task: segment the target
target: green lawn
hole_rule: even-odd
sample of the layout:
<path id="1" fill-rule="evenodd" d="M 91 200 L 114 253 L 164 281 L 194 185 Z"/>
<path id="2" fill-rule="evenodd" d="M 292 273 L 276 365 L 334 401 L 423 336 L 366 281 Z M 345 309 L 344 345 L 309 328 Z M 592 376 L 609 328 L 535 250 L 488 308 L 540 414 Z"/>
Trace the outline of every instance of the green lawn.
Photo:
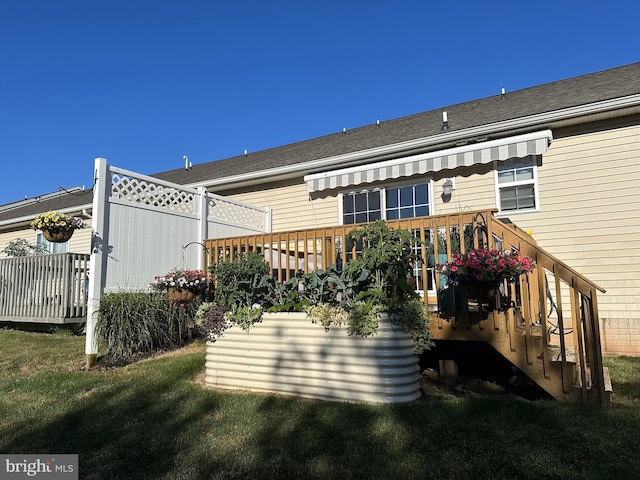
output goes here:
<path id="1" fill-rule="evenodd" d="M 81 479 L 450 479 L 632 479 L 640 474 L 640 358 L 607 358 L 614 386 L 614 407 L 586 407 L 549 401 L 532 402 L 511 397 L 426 397 L 410 405 L 371 405 L 322 402 L 277 396 L 227 392 L 204 388 L 201 381 L 204 370 L 204 346 L 201 342 L 174 353 L 113 370 L 82 371 L 84 338 L 62 333 L 52 335 L 0 330 L 0 453 L 78 453 Z"/>

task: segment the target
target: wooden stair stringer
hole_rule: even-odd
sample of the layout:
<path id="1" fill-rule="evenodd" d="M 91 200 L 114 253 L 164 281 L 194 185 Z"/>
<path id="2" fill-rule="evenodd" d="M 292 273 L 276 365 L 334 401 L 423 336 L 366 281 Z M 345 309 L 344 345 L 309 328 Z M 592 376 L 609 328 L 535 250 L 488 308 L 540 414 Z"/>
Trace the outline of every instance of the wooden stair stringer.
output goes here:
<path id="1" fill-rule="evenodd" d="M 508 332 L 506 328 L 453 328 L 445 322 L 441 328 L 434 328 L 432 323 L 431 333 L 434 340 L 473 341 L 483 341 L 490 345 L 507 360 L 550 395 L 557 400 L 575 402 L 580 400 L 580 392 L 573 388 L 566 388 L 566 379 L 563 386 L 563 374 L 558 362 L 546 362 L 549 367 L 545 372 L 542 343 L 537 335 L 528 335 L 529 339 L 523 335 L 523 329 L 518 328 L 515 335 Z"/>

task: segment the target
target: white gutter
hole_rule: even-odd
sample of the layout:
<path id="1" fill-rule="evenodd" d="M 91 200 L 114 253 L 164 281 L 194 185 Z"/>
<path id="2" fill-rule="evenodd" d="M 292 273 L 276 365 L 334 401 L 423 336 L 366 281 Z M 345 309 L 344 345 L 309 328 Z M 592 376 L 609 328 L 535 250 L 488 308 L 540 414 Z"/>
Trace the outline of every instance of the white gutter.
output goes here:
<path id="1" fill-rule="evenodd" d="M 278 177 L 299 173 L 333 167 L 337 165 L 344 166 L 351 163 L 386 155 L 402 152 L 408 150 L 423 148 L 439 144 L 453 142 L 478 136 L 483 136 L 501 131 L 533 126 L 580 116 L 589 115 L 640 105 L 640 94 L 634 95 L 532 115 L 515 119 L 472 127 L 467 129 L 448 132 L 423 138 L 398 143 L 305 162 L 301 163 L 241 174 L 190 184 L 191 187 L 213 187 L 231 184 L 249 183 L 253 180 Z"/>

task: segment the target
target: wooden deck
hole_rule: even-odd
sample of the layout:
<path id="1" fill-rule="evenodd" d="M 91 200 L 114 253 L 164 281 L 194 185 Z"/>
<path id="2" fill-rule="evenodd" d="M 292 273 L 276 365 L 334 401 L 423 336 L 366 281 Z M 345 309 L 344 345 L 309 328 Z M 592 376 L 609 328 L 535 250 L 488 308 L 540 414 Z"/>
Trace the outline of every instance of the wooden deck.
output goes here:
<path id="1" fill-rule="evenodd" d="M 494 216 L 495 211 L 488 210 L 387 222 L 391 228 L 403 228 L 434 247 L 415 247 L 422 260 L 414 269 L 415 286 L 432 313 L 431 331 L 435 340 L 483 341 L 488 343 L 525 374 L 558 400 L 605 405 L 610 402 L 611 388 L 602 360 L 596 292 L 604 290 L 538 246 L 533 238 L 513 225 L 504 223 Z M 286 281 L 298 271 L 309 272 L 315 269 L 344 265 L 357 254 L 358 244 L 348 235 L 357 225 L 324 228 L 205 240 L 204 263 L 215 263 L 252 250 L 260 251 L 270 263 L 275 277 L 280 281 Z M 504 284 L 491 303 L 465 297 L 458 289 L 448 287 L 434 266 L 451 258 L 451 254 L 479 246 L 483 247 L 515 250 L 534 259 L 538 266 L 533 272 L 522 276 L 516 284 Z"/>

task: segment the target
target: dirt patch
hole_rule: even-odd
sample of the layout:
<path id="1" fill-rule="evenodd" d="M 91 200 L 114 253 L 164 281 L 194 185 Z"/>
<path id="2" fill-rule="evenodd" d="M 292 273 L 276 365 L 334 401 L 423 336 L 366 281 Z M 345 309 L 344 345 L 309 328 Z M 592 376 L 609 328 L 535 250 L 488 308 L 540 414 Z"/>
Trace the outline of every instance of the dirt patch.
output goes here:
<path id="1" fill-rule="evenodd" d="M 474 378 L 460 378 L 456 384 L 450 386 L 441 382 L 439 374 L 436 370 L 428 369 L 422 372 L 421 379 L 421 386 L 424 397 L 438 399 L 456 399 L 462 397 L 475 395 L 482 396 L 506 396 L 513 395 L 509 390 L 495 383 Z"/>
<path id="2" fill-rule="evenodd" d="M 195 353 L 204 349 L 203 343 L 195 341 L 187 345 L 173 349 L 165 349 L 149 352 L 139 352 L 126 358 L 116 357 L 109 355 L 104 355 L 97 358 L 96 364 L 89 368 L 90 371 L 105 371 L 128 366 L 140 362 L 152 359 L 166 357 L 173 357 L 186 354 Z M 87 370 L 85 361 L 74 366 L 71 370 L 78 371 L 83 371 Z"/>

